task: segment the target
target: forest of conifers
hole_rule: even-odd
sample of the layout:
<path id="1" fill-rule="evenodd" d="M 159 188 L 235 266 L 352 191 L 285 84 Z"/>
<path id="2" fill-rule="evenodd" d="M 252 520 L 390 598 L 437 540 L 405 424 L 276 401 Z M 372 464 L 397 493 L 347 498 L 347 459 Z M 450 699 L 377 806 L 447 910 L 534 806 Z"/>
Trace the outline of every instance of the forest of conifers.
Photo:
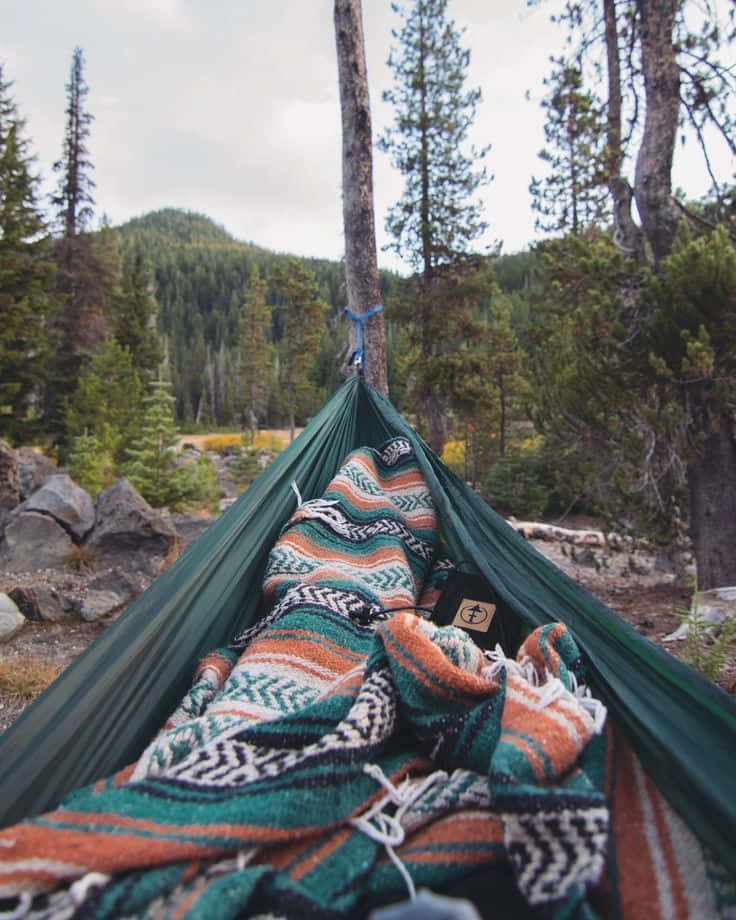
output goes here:
<path id="1" fill-rule="evenodd" d="M 736 193 L 730 184 L 713 178 L 712 194 L 694 202 L 671 187 L 672 156 L 679 130 L 687 128 L 706 153 L 706 128 L 735 155 L 732 69 L 720 63 L 734 43 L 734 25 L 718 29 L 707 2 L 694 27 L 685 2 L 573 3 L 563 16 L 574 40 L 569 58 L 553 60 L 543 111 L 546 142 L 543 178 L 530 178 L 531 204 L 548 239 L 519 254 L 478 253 L 474 244 L 487 226 L 477 192 L 487 181 L 481 152 L 465 144 L 481 94 L 465 85 L 469 58 L 445 0 L 415 0 L 406 6 L 391 57 L 396 86 L 383 97 L 395 107 L 396 121 L 377 141 L 405 179 L 404 193 L 385 219 L 393 247 L 411 269 L 407 277 L 381 272 L 390 398 L 452 467 L 504 512 L 531 516 L 584 509 L 669 546 L 692 540 L 701 587 L 736 583 Z M 344 267 L 339 262 L 291 257 L 235 240 L 209 217 L 172 208 L 92 231 L 94 192 L 87 143 L 91 125 L 82 50 L 75 49 L 67 92 L 66 132 L 49 214 L 40 206 L 30 141 L 12 95 L 12 76 L 0 68 L 0 309 L 0 435 L 16 443 L 40 443 L 62 462 L 95 467 L 99 483 L 125 470 L 140 431 L 174 421 L 182 429 L 293 427 L 305 423 L 350 372 Z M 584 62 L 593 44 L 575 45 L 578 34 L 598 35 L 598 66 Z M 603 60 L 608 82 L 591 83 Z"/>

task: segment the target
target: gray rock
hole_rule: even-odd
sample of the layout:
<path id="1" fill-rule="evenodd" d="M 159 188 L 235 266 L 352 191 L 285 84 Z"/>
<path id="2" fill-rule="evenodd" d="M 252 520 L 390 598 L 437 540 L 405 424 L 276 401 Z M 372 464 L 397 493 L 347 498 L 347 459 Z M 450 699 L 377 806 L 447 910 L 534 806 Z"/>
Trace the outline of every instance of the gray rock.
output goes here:
<path id="1" fill-rule="evenodd" d="M 21 613 L 16 605 L 10 597 L 4 593 L 0 593 L 0 641 L 8 640 L 20 630 L 26 622 L 26 618 Z"/>
<path id="2" fill-rule="evenodd" d="M 65 568 L 74 545 L 69 535 L 51 516 L 31 511 L 24 511 L 11 519 L 5 527 L 4 538 L 0 544 L 0 568 L 8 572 L 32 571 L 45 568 Z"/>
<path id="3" fill-rule="evenodd" d="M 41 585 L 30 584 L 16 587 L 9 591 L 9 595 L 27 620 L 40 620 L 52 622 L 56 622 L 63 618 L 69 610 L 69 606 L 54 589 Z"/>
<path id="4" fill-rule="evenodd" d="M 25 500 L 44 485 L 47 480 L 58 473 L 58 469 L 47 457 L 30 447 L 22 447 L 17 450 L 20 487 L 20 499 Z"/>
<path id="5" fill-rule="evenodd" d="M 93 501 L 87 492 L 80 487 L 66 474 L 58 473 L 48 479 L 22 506 L 24 511 L 35 511 L 50 515 L 77 539 L 82 540 L 91 530 L 95 523 L 95 509 Z"/>
<path id="6" fill-rule="evenodd" d="M 4 519 L 5 514 L 20 503 L 20 484 L 17 453 L 4 441 L 0 440 L 0 525 Z"/>
<path id="7" fill-rule="evenodd" d="M 95 591 L 107 591 L 113 593 L 127 602 L 131 600 L 144 590 L 150 583 L 148 579 L 134 579 L 120 569 L 111 569 L 96 576 L 89 582 L 88 587 Z"/>
<path id="8" fill-rule="evenodd" d="M 99 619 L 115 611 L 124 606 L 126 602 L 126 598 L 112 591 L 98 590 L 89 590 L 83 599 L 79 613 L 82 619 L 89 622 Z"/>
<path id="9" fill-rule="evenodd" d="M 209 516 L 205 516 L 181 513 L 171 515 L 171 522 L 175 529 L 179 537 L 180 543 L 180 548 L 182 552 L 190 547 L 200 535 L 206 531 L 212 524 L 216 518 Z"/>
<path id="10" fill-rule="evenodd" d="M 716 635 L 724 623 L 736 614 L 736 586 L 725 586 L 700 592 L 696 595 L 694 609 L 688 619 L 696 619 L 699 625 L 706 627 L 708 632 L 712 635 Z M 676 630 L 665 637 L 662 641 L 669 642 L 684 640 L 689 634 L 691 630 L 691 624 L 686 619 Z"/>
<path id="11" fill-rule="evenodd" d="M 164 516 L 149 506 L 126 479 L 120 479 L 101 494 L 96 501 L 96 523 L 84 546 L 94 551 L 95 557 L 125 571 L 134 571 L 141 569 L 146 572 L 157 573 L 165 560 L 178 552 L 178 539 L 176 531 Z"/>

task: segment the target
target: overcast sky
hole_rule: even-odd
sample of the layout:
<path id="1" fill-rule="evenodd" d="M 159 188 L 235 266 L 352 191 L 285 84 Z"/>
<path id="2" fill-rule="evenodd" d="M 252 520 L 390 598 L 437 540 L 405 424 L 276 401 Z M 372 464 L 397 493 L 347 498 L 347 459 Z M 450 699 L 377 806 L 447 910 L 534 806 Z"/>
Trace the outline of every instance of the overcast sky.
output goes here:
<path id="1" fill-rule="evenodd" d="M 341 203 L 340 120 L 331 0 L 1 0 L 0 54 L 47 187 L 52 186 L 52 163 L 59 157 L 64 126 L 65 91 L 74 45 L 80 45 L 85 52 L 89 111 L 95 116 L 89 146 L 95 169 L 97 217 L 106 214 L 113 223 L 168 205 L 205 213 L 239 239 L 301 255 L 339 258 L 343 250 Z M 525 0 L 450 0 L 450 12 L 467 30 L 465 40 L 472 52 L 469 85 L 483 89 L 473 139 L 477 145 L 492 144 L 486 163 L 496 179 L 483 192 L 489 231 L 480 248 L 500 239 L 505 253 L 522 249 L 535 237 L 528 188 L 531 176 L 543 173 L 537 154 L 543 144 L 543 117 L 539 106 L 550 54 L 562 48 L 562 30 L 548 22 L 548 8 L 527 10 Z M 399 19 L 391 10 L 390 0 L 363 0 L 374 137 L 391 121 L 391 109 L 380 99 L 392 76 L 385 63 Z M 376 213 L 380 248 L 386 241 L 383 224 L 387 208 L 400 196 L 401 182 L 384 153 L 374 152 Z M 675 181 L 694 197 L 707 192 L 708 182 L 691 145 L 676 161 Z M 401 269 L 394 255 L 378 252 L 381 265 Z"/>

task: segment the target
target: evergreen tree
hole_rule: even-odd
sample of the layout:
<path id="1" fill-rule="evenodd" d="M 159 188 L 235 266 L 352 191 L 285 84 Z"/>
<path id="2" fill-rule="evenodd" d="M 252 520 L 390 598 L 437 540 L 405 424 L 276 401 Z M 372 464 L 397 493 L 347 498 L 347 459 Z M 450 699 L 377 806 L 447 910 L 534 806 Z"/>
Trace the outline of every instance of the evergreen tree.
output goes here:
<path id="1" fill-rule="evenodd" d="M 174 508 L 182 506 L 192 496 L 192 473 L 187 467 L 175 467 L 173 449 L 178 439 L 178 431 L 174 420 L 173 409 L 174 399 L 172 395 L 169 381 L 160 376 L 150 384 L 149 395 L 144 399 L 143 414 L 139 435 L 126 450 L 129 460 L 126 470 L 127 477 L 140 494 L 154 507 L 168 506 Z"/>
<path id="2" fill-rule="evenodd" d="M 381 148 L 390 153 L 393 163 L 405 178 L 402 199 L 390 210 L 386 228 L 394 238 L 393 248 L 429 281 L 435 268 L 462 255 L 487 226 L 481 217 L 481 203 L 473 198 L 480 185 L 487 180 L 485 169 L 477 167 L 487 150 L 464 152 L 476 109 L 481 97 L 480 90 L 464 88 L 471 53 L 461 46 L 461 33 L 447 15 L 448 0 L 414 0 L 408 9 L 392 3 L 392 8 L 404 17 L 402 28 L 393 34 L 400 46 L 392 51 L 388 62 L 394 73 L 394 87 L 384 93 L 384 99 L 395 107 L 394 126 L 386 131 L 379 142 Z"/>
<path id="3" fill-rule="evenodd" d="M 415 355 L 416 397 L 425 412 L 431 446 L 440 453 L 447 435 L 447 401 L 436 372 L 437 358 L 451 356 L 450 344 L 443 326 L 470 326 L 480 302 L 468 300 L 467 289 L 477 288 L 478 264 L 473 260 L 463 263 L 470 245 L 487 227 L 481 216 L 481 203 L 473 196 L 488 177 L 480 164 L 487 150 L 464 152 L 480 95 L 479 89 L 465 89 L 470 52 L 461 46 L 461 34 L 447 15 L 448 0 L 415 0 L 408 9 L 394 4 L 393 9 L 403 15 L 403 27 L 393 34 L 400 46 L 392 51 L 388 62 L 394 72 L 394 87 L 383 96 L 395 106 L 394 125 L 378 141 L 404 176 L 404 195 L 388 215 L 387 228 L 394 239 L 393 247 L 418 273 L 402 294 L 399 318 L 411 328 Z M 451 310 L 460 310 L 462 315 L 449 317 Z"/>
<path id="4" fill-rule="evenodd" d="M 141 243 L 136 239 L 123 256 L 121 283 L 113 303 L 114 312 L 113 333 L 119 344 L 129 350 L 135 367 L 144 378 L 153 375 L 162 358 L 160 345 L 155 328 L 157 305 L 153 295 L 154 281 L 152 272 Z"/>
<path id="5" fill-rule="evenodd" d="M 89 174 L 91 167 L 87 146 L 92 115 L 84 108 L 88 89 L 84 77 L 84 62 L 81 49 L 76 48 L 73 54 L 70 80 L 67 86 L 67 118 L 61 158 L 54 166 L 61 175 L 56 194 L 52 197 L 62 235 L 54 244 L 54 257 L 57 265 L 56 290 L 62 302 L 55 329 L 60 345 L 50 364 L 51 385 L 47 390 L 47 415 L 52 432 L 63 445 L 66 438 L 64 427 L 64 402 L 75 389 L 78 375 L 84 363 L 84 355 L 90 353 L 103 341 L 109 330 L 109 301 L 113 292 L 117 273 L 117 248 L 109 229 L 96 236 L 87 231 L 92 214 L 94 183 Z"/>
<path id="6" fill-rule="evenodd" d="M 542 179 L 533 179 L 530 188 L 534 209 L 539 215 L 536 221 L 536 228 L 557 233 L 580 233 L 588 226 L 603 223 L 610 213 L 607 198 L 605 160 L 605 138 L 602 108 L 593 95 L 584 89 L 580 67 L 557 61 L 555 70 L 549 80 L 552 89 L 542 105 L 546 112 L 545 138 L 548 145 L 538 156 L 549 165 L 550 173 Z"/>
<path id="7" fill-rule="evenodd" d="M 50 343 L 47 322 L 54 304 L 48 292 L 52 285 L 54 268 L 48 257 L 48 243 L 44 236 L 44 224 L 37 203 L 37 178 L 32 171 L 32 159 L 23 135 L 24 123 L 19 117 L 0 63 L 0 435 L 20 440 L 27 438 L 35 426 L 31 405 L 43 382 Z"/>
<path id="8" fill-rule="evenodd" d="M 110 336 L 105 340 L 80 373 L 75 391 L 67 402 L 65 419 L 67 436 L 70 440 L 87 432 L 95 435 L 105 451 L 109 454 L 111 462 L 119 463 L 124 459 L 126 447 L 134 436 L 140 422 L 143 388 L 130 351 Z"/>
<path id="9" fill-rule="evenodd" d="M 255 438 L 259 417 L 263 411 L 267 402 L 267 390 L 273 350 L 269 337 L 271 322 L 271 310 L 266 301 L 267 284 L 261 277 L 257 265 L 254 265 L 244 295 L 238 330 L 238 340 L 240 356 L 240 377 L 242 388 L 242 400 L 251 434 L 251 441 Z"/>
<path id="10" fill-rule="evenodd" d="M 292 441 L 294 436 L 296 412 L 311 409 L 310 401 L 314 387 L 310 377 L 318 351 L 328 305 L 321 298 L 314 274 L 302 263 L 295 259 L 290 259 L 285 266 L 279 266 L 273 277 L 274 283 L 283 300 L 283 331 L 280 344 L 282 377 L 288 410 L 288 422 Z"/>
<path id="11" fill-rule="evenodd" d="M 71 441 L 71 446 L 66 463 L 67 470 L 72 479 L 93 497 L 97 495 L 114 481 L 113 466 L 110 453 L 95 434 L 86 431 L 74 436 Z"/>
<path id="12" fill-rule="evenodd" d="M 84 78 L 84 58 L 82 48 L 76 47 L 73 53 L 70 80 L 66 87 L 67 93 L 66 125 L 61 158 L 54 165 L 54 170 L 61 174 L 56 194 L 52 198 L 52 203 L 56 206 L 63 235 L 67 239 L 74 239 L 86 230 L 92 217 L 94 204 L 93 191 L 95 184 L 89 173 L 92 168 L 87 146 L 93 116 L 84 108 L 89 89 Z"/>

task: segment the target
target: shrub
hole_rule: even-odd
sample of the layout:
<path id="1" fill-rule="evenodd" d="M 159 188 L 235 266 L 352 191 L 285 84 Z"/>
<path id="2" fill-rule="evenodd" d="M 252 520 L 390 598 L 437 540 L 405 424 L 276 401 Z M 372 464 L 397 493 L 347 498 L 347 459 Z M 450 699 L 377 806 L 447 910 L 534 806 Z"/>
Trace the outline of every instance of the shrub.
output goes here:
<path id="1" fill-rule="evenodd" d="M 683 661 L 711 681 L 716 682 L 722 677 L 728 659 L 729 647 L 736 639 L 736 615 L 733 615 L 717 628 L 707 620 L 699 608 L 699 593 L 694 593 L 690 610 L 680 616 L 689 627 L 681 656 Z"/>
<path id="2" fill-rule="evenodd" d="M 258 448 L 277 453 L 282 451 L 286 448 L 287 444 L 286 440 L 282 437 L 270 431 L 261 431 L 256 434 L 251 445 L 252 448 Z"/>
<path id="3" fill-rule="evenodd" d="M 445 443 L 441 457 L 442 461 L 457 475 L 463 477 L 465 474 L 465 440 L 450 440 Z"/>
<path id="4" fill-rule="evenodd" d="M 219 435 L 215 435 L 205 438 L 202 444 L 203 451 L 210 451 L 218 453 L 224 453 L 234 448 L 241 448 L 243 444 L 243 439 L 241 435 L 237 434 L 223 434 Z"/>

